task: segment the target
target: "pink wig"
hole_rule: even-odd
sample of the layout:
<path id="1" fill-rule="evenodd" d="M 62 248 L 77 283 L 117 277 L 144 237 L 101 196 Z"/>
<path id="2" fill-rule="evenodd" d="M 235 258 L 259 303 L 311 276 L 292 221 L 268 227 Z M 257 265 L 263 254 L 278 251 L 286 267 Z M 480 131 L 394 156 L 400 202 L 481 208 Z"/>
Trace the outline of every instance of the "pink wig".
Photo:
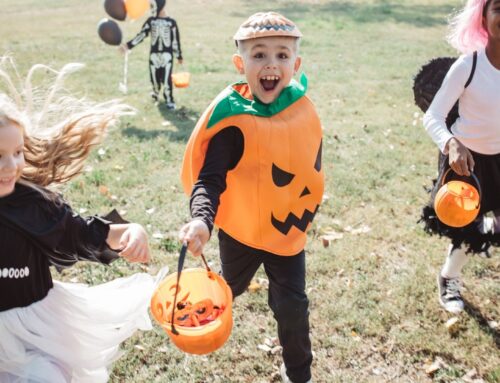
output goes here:
<path id="1" fill-rule="evenodd" d="M 464 8 L 450 20 L 450 32 L 447 39 L 450 44 L 459 51 L 464 54 L 472 53 L 474 51 L 485 47 L 488 39 L 487 31 L 483 28 L 483 18 L 486 7 L 491 0 L 468 0 Z"/>

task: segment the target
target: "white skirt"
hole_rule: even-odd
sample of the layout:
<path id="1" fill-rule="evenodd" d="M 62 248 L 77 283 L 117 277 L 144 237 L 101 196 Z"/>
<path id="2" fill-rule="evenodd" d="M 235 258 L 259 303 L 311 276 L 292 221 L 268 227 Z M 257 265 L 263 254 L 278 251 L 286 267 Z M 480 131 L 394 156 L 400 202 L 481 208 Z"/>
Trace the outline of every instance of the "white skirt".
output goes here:
<path id="1" fill-rule="evenodd" d="M 148 312 L 149 303 L 155 288 L 167 274 L 169 268 L 163 268 L 156 277 L 143 273 L 137 274 L 95 286 L 54 281 L 54 286 L 44 299 L 29 306 L 0 312 L 0 383 L 22 382 L 59 383 L 95 383 L 106 382 L 109 377 L 107 367 L 120 356 L 119 345 L 137 330 L 150 330 L 152 327 Z"/>

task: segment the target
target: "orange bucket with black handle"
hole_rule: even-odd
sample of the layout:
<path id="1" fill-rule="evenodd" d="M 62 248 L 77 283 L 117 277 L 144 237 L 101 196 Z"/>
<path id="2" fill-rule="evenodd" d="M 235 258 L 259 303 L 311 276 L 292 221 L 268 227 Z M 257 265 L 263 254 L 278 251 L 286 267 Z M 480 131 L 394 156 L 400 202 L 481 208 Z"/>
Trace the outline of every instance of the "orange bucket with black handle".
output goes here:
<path id="1" fill-rule="evenodd" d="M 481 197 L 481 189 L 479 181 L 476 176 L 471 172 L 471 178 L 478 188 L 464 181 L 456 180 L 445 182 L 447 177 L 453 169 L 449 168 L 441 178 L 440 187 L 434 199 L 434 209 L 439 220 L 443 223 L 451 227 L 459 228 L 467 225 L 474 221 L 479 214 Z"/>
<path id="2" fill-rule="evenodd" d="M 232 292 L 225 280 L 221 276 L 210 269 L 203 255 L 201 255 L 205 268 L 192 268 L 183 270 L 188 245 L 184 244 L 181 249 L 178 264 L 178 271 L 166 277 L 160 284 L 153 295 L 150 306 L 152 315 L 168 335 L 172 341 L 178 348 L 187 353 L 200 355 L 210 353 L 222 347 L 229 337 L 233 327 L 232 310 Z"/>

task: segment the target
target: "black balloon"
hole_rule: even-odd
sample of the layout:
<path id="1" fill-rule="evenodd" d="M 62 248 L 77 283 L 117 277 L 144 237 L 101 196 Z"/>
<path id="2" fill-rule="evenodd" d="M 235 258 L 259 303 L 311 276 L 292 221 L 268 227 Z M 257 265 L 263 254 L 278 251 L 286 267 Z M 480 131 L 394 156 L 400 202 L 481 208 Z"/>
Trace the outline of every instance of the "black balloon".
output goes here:
<path id="1" fill-rule="evenodd" d="M 122 33 L 119 26 L 115 21 L 107 19 L 102 19 L 98 25 L 98 33 L 101 39 L 106 43 L 110 45 L 120 45 L 122 38 Z"/>
<path id="2" fill-rule="evenodd" d="M 104 0 L 104 8 L 108 15 L 114 19 L 122 21 L 126 19 L 126 14 L 127 16 L 124 0 Z"/>

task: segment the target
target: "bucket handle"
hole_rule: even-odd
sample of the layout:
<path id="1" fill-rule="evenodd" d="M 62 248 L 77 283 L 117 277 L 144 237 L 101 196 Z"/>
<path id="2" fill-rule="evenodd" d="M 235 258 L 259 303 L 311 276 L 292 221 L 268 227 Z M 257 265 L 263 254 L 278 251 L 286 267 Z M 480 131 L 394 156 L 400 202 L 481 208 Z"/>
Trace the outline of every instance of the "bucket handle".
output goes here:
<path id="1" fill-rule="evenodd" d="M 177 274 L 177 279 L 173 305 L 172 312 L 171 322 L 172 334 L 179 335 L 178 331 L 175 329 L 174 322 L 174 318 L 175 312 L 177 305 L 177 298 L 179 286 L 180 279 L 184 264 L 187 253 L 188 243 L 184 242 L 182 245 L 179 256 Z M 201 258 L 207 271 L 210 272 L 211 270 L 202 252 Z"/>
<path id="2" fill-rule="evenodd" d="M 481 185 L 480 184 L 478 178 L 471 170 L 470 175 L 471 173 L 470 178 L 472 178 L 476 184 L 479 195 L 479 201 L 481 201 L 482 193 Z M 451 171 L 452 171 L 456 174 L 450 166 L 444 173 L 441 178 L 440 185 L 441 188 L 445 183 L 447 177 L 450 172 Z M 479 203 L 478 206 L 479 208 Z"/>

